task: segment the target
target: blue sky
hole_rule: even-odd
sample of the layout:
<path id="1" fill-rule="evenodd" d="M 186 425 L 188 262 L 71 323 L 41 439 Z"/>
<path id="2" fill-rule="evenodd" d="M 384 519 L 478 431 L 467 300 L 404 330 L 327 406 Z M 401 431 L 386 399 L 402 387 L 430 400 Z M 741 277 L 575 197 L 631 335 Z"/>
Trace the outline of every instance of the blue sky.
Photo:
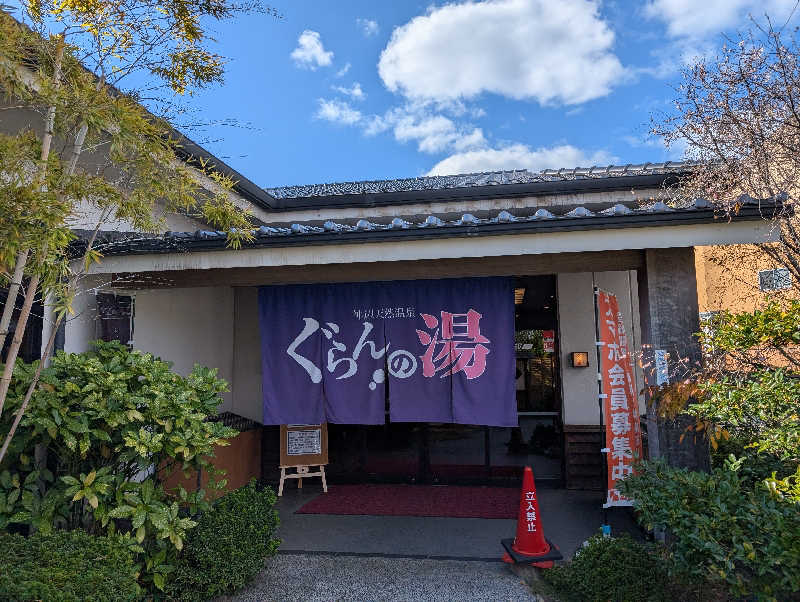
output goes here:
<path id="1" fill-rule="evenodd" d="M 214 126 L 186 133 L 256 183 L 264 187 L 506 169 L 538 169 L 681 159 L 682 148 L 667 149 L 648 135 L 650 116 L 669 109 L 679 69 L 697 55 L 710 55 L 724 42 L 721 34 L 748 26 L 748 14 L 786 18 L 795 4 L 795 0 L 652 0 L 645 2 L 598 0 L 509 0 L 440 4 L 411 1 L 296 0 L 272 3 L 284 18 L 254 15 L 214 26 L 219 52 L 230 58 L 224 86 L 202 91 L 188 101 L 202 120 L 235 119 L 249 127 Z"/>

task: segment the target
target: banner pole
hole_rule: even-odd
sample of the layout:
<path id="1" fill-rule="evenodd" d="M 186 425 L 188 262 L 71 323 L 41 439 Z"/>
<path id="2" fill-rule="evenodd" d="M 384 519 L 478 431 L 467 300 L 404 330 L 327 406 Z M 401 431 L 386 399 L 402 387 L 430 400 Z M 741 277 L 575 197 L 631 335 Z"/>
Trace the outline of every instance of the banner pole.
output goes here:
<path id="1" fill-rule="evenodd" d="M 603 383 L 601 375 L 601 369 L 602 361 L 601 357 L 602 349 L 599 327 L 598 302 L 599 289 L 596 284 L 594 272 L 592 275 L 593 285 L 593 294 L 595 331 L 598 390 L 598 398 L 599 414 L 601 430 L 601 450 L 605 449 L 606 439 L 603 406 L 604 399 L 603 394 Z M 603 490 L 606 490 L 608 474 L 608 460 L 607 453 L 601 452 L 603 459 L 602 465 L 603 469 L 602 479 L 603 485 Z M 603 528 L 608 524 L 608 511 L 607 504 L 603 503 Z"/>

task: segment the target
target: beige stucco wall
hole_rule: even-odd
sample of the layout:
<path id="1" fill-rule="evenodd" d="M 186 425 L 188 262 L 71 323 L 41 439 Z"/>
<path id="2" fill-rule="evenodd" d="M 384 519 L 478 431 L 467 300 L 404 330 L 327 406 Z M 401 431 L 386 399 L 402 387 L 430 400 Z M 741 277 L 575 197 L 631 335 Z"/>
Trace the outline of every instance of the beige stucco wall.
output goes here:
<path id="1" fill-rule="evenodd" d="M 563 422 L 568 425 L 599 425 L 598 380 L 598 371 L 596 351 L 596 336 L 593 289 L 595 285 L 616 295 L 626 327 L 633 335 L 633 350 L 640 350 L 640 325 L 638 309 L 638 291 L 635 271 L 561 274 L 557 275 L 557 288 L 559 319 L 559 343 L 562 384 Z M 570 354 L 576 351 L 585 351 L 589 353 L 589 368 L 573 368 L 570 364 Z M 641 372 L 637 365 L 635 373 L 637 391 L 641 390 Z M 643 400 L 640 396 L 640 409 L 643 413 Z"/>
<path id="2" fill-rule="evenodd" d="M 796 287 L 783 291 L 775 291 L 768 294 L 759 289 L 759 271 L 784 267 L 755 245 L 733 245 L 729 246 L 711 246 L 695 247 L 695 262 L 697 274 L 699 312 L 727 310 L 734 312 L 749 312 L 764 306 L 770 298 L 793 298 L 797 296 Z"/>
<path id="3" fill-rule="evenodd" d="M 73 214 L 69 220 L 70 227 L 77 229 L 94 230 L 102 219 L 101 230 L 120 232 L 135 232 L 136 230 L 130 222 L 112 216 L 103 220 L 100 210 L 94 205 L 84 201 L 76 206 Z M 199 229 L 207 229 L 208 225 L 202 221 L 188 216 L 179 214 L 166 210 L 164 203 L 157 201 L 154 207 L 154 215 L 158 218 L 163 219 L 163 231 L 195 231 Z"/>
<path id="4" fill-rule="evenodd" d="M 196 363 L 218 370 L 218 376 L 226 380 L 231 387 L 231 391 L 223 395 L 225 402 L 221 410 L 230 410 L 233 387 L 234 292 L 231 287 L 202 288 L 137 291 L 135 298 L 134 347 L 143 351 L 151 352 L 165 360 L 173 362 L 174 368 L 180 374 L 188 374 Z"/>
<path id="5" fill-rule="evenodd" d="M 42 114 L 24 107 L 19 107 L 14 99 L 0 99 L 0 109 L 2 117 L 0 121 L 0 132 L 12 134 L 27 130 L 31 130 L 42 136 L 44 123 Z M 107 147 L 101 144 L 92 149 L 86 149 L 79 159 L 78 168 L 90 174 L 101 173 L 113 180 L 113 172 L 108 165 Z M 157 201 L 154 208 L 156 214 L 165 216 L 164 230 L 189 231 L 209 227 L 201 220 L 165 211 L 163 203 Z M 101 220 L 101 214 L 97 207 L 85 201 L 76 205 L 74 213 L 68 220 L 70 227 L 78 229 L 94 229 Z M 135 230 L 129 221 L 118 219 L 113 215 L 101 221 L 101 229 L 108 231 L 130 232 Z M 228 192 L 229 198 L 239 207 L 253 211 L 255 218 L 263 221 L 268 216 L 264 210 L 254 206 L 234 192 Z M 204 189 L 212 193 L 220 192 L 219 186 L 209 178 L 197 171 L 196 175 L 198 184 Z M 55 148 L 60 148 L 66 144 L 63 140 L 55 140 Z"/>
<path id="6" fill-rule="evenodd" d="M 81 279 L 80 288 L 73 301 L 72 306 L 74 313 L 67 316 L 65 324 L 65 343 L 64 350 L 69 353 L 78 353 L 88 350 L 90 341 L 97 339 L 99 334 L 97 326 L 97 305 L 95 296 L 98 290 L 102 290 L 103 286 L 107 279 L 95 276 L 88 276 Z M 46 306 L 43 329 L 43 350 L 50 333 L 53 320 L 48 306 Z"/>

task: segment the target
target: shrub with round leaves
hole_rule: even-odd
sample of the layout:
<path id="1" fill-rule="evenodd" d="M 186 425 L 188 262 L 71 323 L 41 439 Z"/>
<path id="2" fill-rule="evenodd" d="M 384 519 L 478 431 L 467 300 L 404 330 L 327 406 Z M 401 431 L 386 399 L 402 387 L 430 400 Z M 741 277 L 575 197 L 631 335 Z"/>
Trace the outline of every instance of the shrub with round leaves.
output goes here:
<path id="1" fill-rule="evenodd" d="M 195 522 L 188 517 L 208 507 L 205 490 L 188 491 L 181 487 L 174 494 L 164 490 L 163 484 L 171 472 L 202 470 L 214 473 L 210 461 L 215 445 L 225 445 L 237 432 L 207 418 L 216 414 L 226 383 L 216 377 L 216 371 L 198 365 L 186 378 L 172 371 L 170 364 L 145 352 L 133 351 L 118 342 L 95 342 L 91 351 L 75 354 L 58 353 L 42 374 L 41 383 L 22 420 L 0 470 L 0 530 L 10 525 L 30 526 L 45 534 L 57 529 L 87 528 L 91 533 L 124 534 L 131 538 L 140 562 L 144 581 L 161 589 L 165 585 L 175 557 Z M 0 421 L 0 439 L 6 434 L 32 376 L 34 366 L 17 363 L 10 396 Z M 223 486 L 223 480 L 211 486 Z"/>

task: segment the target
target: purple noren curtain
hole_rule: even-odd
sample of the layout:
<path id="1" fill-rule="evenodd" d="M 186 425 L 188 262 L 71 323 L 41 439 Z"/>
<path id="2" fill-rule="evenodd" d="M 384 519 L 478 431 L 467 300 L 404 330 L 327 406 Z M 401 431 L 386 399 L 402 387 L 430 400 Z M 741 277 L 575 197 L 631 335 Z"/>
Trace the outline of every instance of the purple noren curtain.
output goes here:
<path id="1" fill-rule="evenodd" d="M 267 286 L 259 288 L 259 312 L 262 343 L 263 416 L 264 424 L 308 424 L 324 422 L 355 424 L 384 424 L 387 396 L 392 421 L 448 422 L 497 426 L 517 426 L 515 387 L 513 282 L 507 278 L 471 278 L 367 283 Z"/>

